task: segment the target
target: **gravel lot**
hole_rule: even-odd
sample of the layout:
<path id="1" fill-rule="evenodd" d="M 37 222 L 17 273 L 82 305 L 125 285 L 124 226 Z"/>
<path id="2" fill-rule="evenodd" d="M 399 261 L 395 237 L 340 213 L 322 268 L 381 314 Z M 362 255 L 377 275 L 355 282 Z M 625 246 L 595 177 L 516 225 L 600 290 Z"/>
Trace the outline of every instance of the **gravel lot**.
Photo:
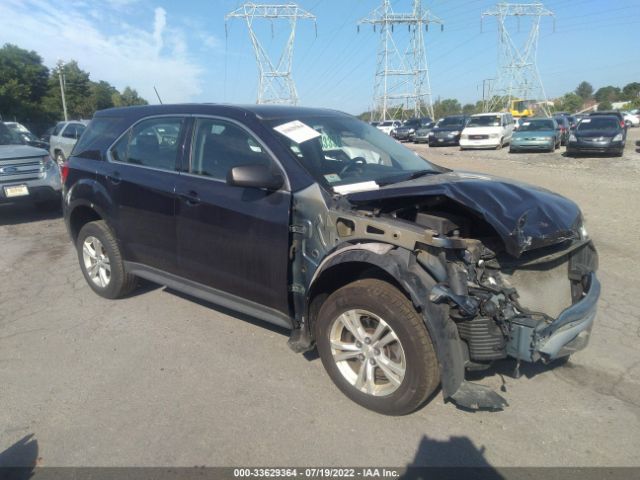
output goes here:
<path id="1" fill-rule="evenodd" d="M 562 153 L 510 154 L 506 151 L 460 151 L 456 148 L 414 147 L 428 158 L 447 167 L 490 173 L 548 187 L 578 202 L 584 210 L 589 231 L 599 250 L 603 295 L 590 346 L 562 367 L 526 366 L 520 379 L 510 377 L 515 362 L 504 361 L 476 381 L 499 389 L 504 379 L 509 407 L 501 413 L 467 413 L 443 402 L 439 394 L 425 407 L 410 416 L 395 418 L 380 416 L 353 404 L 334 387 L 315 355 L 299 356 L 288 350 L 286 332 L 151 285 L 122 301 L 101 300 L 86 286 L 60 217 L 41 214 L 25 207 L 0 206 L 0 381 L 0 465 L 32 463 L 49 466 L 218 465 L 404 466 L 409 465 L 577 466 L 606 465 L 639 466 L 640 424 L 640 291 L 634 279 L 640 265 L 638 234 L 640 230 L 640 155 L 633 144 L 640 136 L 640 129 L 631 129 L 624 158 L 565 158 Z M 31 434 L 31 449 L 15 444 Z"/>

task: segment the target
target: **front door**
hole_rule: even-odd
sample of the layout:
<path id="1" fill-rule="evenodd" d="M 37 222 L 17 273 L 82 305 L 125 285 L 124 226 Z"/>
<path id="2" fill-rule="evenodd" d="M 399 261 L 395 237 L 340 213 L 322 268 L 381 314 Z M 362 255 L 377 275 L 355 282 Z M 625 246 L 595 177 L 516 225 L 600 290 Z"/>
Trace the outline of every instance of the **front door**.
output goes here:
<path id="1" fill-rule="evenodd" d="M 176 188 L 177 198 L 177 211 L 178 261 L 182 276 L 215 289 L 288 314 L 288 265 L 290 194 L 286 189 L 271 191 L 256 188 L 232 186 L 226 183 L 227 174 L 235 165 L 262 164 L 279 169 L 274 160 L 257 138 L 241 126 L 229 120 L 214 118 L 196 118 L 191 146 L 189 172 L 179 176 Z"/>

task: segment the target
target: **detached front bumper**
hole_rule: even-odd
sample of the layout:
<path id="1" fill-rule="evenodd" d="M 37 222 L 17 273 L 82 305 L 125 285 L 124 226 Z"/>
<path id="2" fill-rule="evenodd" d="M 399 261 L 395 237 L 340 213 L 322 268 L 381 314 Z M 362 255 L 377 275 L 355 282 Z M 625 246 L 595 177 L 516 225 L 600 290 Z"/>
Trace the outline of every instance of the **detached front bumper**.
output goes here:
<path id="1" fill-rule="evenodd" d="M 569 355 L 586 347 L 588 343 L 591 330 L 596 316 L 597 304 L 600 295 L 601 287 L 594 271 L 589 277 L 589 289 L 583 298 L 563 311 L 553 322 L 549 323 L 534 320 L 528 317 L 514 320 L 511 338 L 507 346 L 507 354 L 515 358 L 530 362 L 535 362 L 539 360 L 548 361 Z"/>

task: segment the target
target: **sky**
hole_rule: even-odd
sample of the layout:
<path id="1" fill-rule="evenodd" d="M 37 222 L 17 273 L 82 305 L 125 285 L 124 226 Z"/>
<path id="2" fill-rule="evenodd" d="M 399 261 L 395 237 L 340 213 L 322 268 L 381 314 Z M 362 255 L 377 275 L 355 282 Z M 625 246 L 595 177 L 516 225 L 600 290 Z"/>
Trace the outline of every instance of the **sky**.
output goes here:
<path id="1" fill-rule="evenodd" d="M 0 44 L 11 43 L 39 53 L 50 68 L 59 60 L 76 60 L 82 68 L 90 72 L 92 80 L 106 80 L 120 89 L 130 85 L 152 103 L 158 103 L 153 87 L 157 88 L 164 102 L 202 102 L 255 103 L 257 94 L 258 71 L 246 24 L 234 18 L 225 24 L 225 15 L 242 4 L 236 0 L 0 0 Z M 638 46 L 640 26 L 640 0 L 549 0 L 543 5 L 555 13 L 555 20 L 542 18 L 538 49 L 538 66 L 547 96 L 553 98 L 572 90 L 584 79 L 597 88 L 607 85 L 622 86 L 633 81 L 640 81 L 640 50 Z M 379 35 L 369 26 L 363 25 L 358 33 L 357 23 L 381 4 L 381 0 L 297 0 L 299 5 L 317 16 L 317 31 L 311 21 L 301 20 L 297 26 L 293 65 L 293 74 L 301 105 L 336 108 L 356 115 L 371 108 Z M 481 14 L 496 4 L 490 0 L 424 0 L 423 5 L 444 22 L 444 32 L 432 27 L 425 36 L 433 99 L 456 98 L 463 103 L 473 103 L 482 97 L 482 80 L 496 76 L 498 53 L 498 38 L 495 18 L 485 18 L 481 25 Z M 255 26 L 268 54 L 276 59 L 288 33 L 288 24 L 275 23 L 272 31 L 269 21 Z M 410 11 L 412 0 L 391 0 L 394 12 Z M 522 40 L 529 26 L 523 20 L 518 34 L 515 21 L 509 25 L 518 41 Z"/>

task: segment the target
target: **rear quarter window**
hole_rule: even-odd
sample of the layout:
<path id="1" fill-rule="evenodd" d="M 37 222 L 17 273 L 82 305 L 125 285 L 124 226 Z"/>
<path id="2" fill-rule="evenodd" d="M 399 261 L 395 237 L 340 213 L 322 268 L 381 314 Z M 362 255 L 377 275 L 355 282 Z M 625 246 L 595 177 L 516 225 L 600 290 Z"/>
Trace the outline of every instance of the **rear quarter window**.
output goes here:
<path id="1" fill-rule="evenodd" d="M 85 158 L 100 160 L 104 158 L 103 154 L 110 145 L 125 131 L 129 124 L 127 120 L 121 117 L 115 117 L 104 116 L 93 118 L 73 149 L 72 155 Z"/>

